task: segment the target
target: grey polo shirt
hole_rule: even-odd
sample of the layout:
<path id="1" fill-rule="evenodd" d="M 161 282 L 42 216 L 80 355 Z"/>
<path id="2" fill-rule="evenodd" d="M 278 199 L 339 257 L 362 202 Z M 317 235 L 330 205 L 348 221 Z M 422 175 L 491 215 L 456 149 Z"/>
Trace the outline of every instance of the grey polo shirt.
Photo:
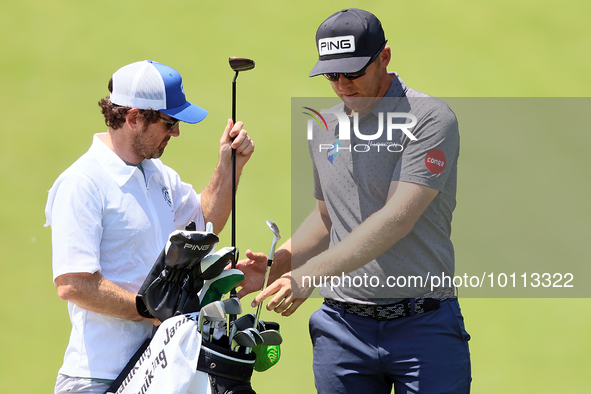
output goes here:
<path id="1" fill-rule="evenodd" d="M 457 162 L 459 151 L 458 124 L 455 115 L 444 102 L 409 88 L 396 76 L 387 93 L 371 111 L 358 119 L 358 130 L 365 136 L 377 134 L 380 118 L 383 123 L 382 135 L 374 140 L 361 139 L 354 131 L 354 119 L 349 117 L 350 139 L 339 139 L 339 121 L 336 115 L 323 113 L 329 131 L 321 130 L 316 124 L 309 146 L 314 172 L 314 197 L 326 203 L 332 224 L 330 231 L 330 247 L 339 243 L 367 218 L 385 206 L 391 181 L 411 182 L 437 189 L 439 193 L 419 218 L 411 232 L 376 259 L 342 277 L 341 286 L 322 286 L 319 293 L 327 298 L 350 302 L 387 304 L 399 299 L 422 296 L 431 289 L 412 285 L 411 275 L 428 281 L 429 276 L 445 274 L 454 277 L 454 249 L 450 238 L 452 214 L 456 204 Z M 387 132 L 388 112 L 411 114 L 416 117 L 416 126 L 406 129 L 416 138 L 416 142 L 400 128 L 391 130 L 390 139 Z M 409 123 L 411 118 L 391 118 L 390 123 Z M 344 104 L 340 104 L 330 110 L 345 111 Z"/>

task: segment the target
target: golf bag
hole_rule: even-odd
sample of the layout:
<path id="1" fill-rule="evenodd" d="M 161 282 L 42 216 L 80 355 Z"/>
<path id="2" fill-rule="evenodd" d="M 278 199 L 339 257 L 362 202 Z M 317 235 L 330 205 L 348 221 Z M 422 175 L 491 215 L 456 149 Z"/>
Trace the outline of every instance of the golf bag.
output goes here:
<path id="1" fill-rule="evenodd" d="M 152 394 L 256 394 L 250 383 L 256 356 L 252 353 L 248 354 L 234 352 L 224 347 L 203 340 L 197 329 L 198 312 L 171 318 L 162 323 L 151 340 L 147 340 L 134 356 L 105 394 Z"/>
<path id="2" fill-rule="evenodd" d="M 211 231 L 202 232 L 185 230 L 173 232 L 140 289 L 136 301 L 137 310 L 143 317 L 156 317 L 162 322 L 151 339 L 146 340 L 105 394 L 167 393 L 182 394 L 256 394 L 250 383 L 257 355 L 253 353 L 231 351 L 228 337 L 224 336 L 215 343 L 205 340 L 197 327 L 199 312 L 206 303 L 216 301 L 243 280 L 244 275 L 237 270 L 223 270 L 234 256 L 235 248 L 223 248 L 216 252 L 212 252 L 220 239 Z"/>

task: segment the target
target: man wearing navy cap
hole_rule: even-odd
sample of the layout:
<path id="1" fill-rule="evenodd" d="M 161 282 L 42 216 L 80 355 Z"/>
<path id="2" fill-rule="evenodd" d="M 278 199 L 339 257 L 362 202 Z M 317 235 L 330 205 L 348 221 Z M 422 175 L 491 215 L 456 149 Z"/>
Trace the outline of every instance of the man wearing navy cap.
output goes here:
<path id="1" fill-rule="evenodd" d="M 343 102 L 322 114 L 326 123 L 327 132 L 314 124 L 309 143 L 314 173 L 314 195 L 318 205 L 289 240 L 275 254 L 271 278 L 278 278 L 254 299 L 253 306 L 272 296 L 267 308 L 287 316 L 292 315 L 312 291 L 310 278 L 321 285 L 324 278 L 338 278 L 318 287 L 325 304 L 310 317 L 310 333 L 313 345 L 315 384 L 319 393 L 390 393 L 393 387 L 396 393 L 469 393 L 471 383 L 469 340 L 452 284 L 433 288 L 417 284 L 420 278 L 454 274 L 454 252 L 450 237 L 452 213 L 455 207 L 459 139 L 457 118 L 445 103 L 408 87 L 397 74 L 386 71 L 392 55 L 380 22 L 373 14 L 359 9 L 345 9 L 330 16 L 318 28 L 316 38 L 319 59 L 309 76 L 324 75 Z M 264 256 L 246 251 L 252 261 L 238 265 L 251 280 Z M 410 122 L 406 127 L 386 128 L 384 124 L 391 114 Z M 240 297 L 257 288 L 245 282 Z M 343 129 L 351 130 L 350 135 L 344 134 Z M 318 147 L 332 147 L 328 152 Z"/>
<path id="2" fill-rule="evenodd" d="M 56 384 L 55 393 L 104 393 L 145 339 L 151 335 L 155 320 L 141 317 L 136 310 L 136 294 L 172 232 L 194 222 L 198 230 L 205 230 L 205 223 L 212 222 L 217 233 L 222 230 L 231 210 L 232 147 L 236 149 L 237 177 L 254 151 L 254 145 L 241 122 L 228 121 L 220 142 L 219 162 L 208 186 L 198 195 L 190 184 L 182 182 L 178 174 L 159 160 L 171 138 L 180 135 L 179 122 L 198 123 L 206 117 L 207 111 L 187 101 L 180 74 L 173 68 L 148 60 L 127 65 L 116 71 L 109 82 L 110 95 L 99 102 L 108 129 L 106 133 L 95 134 L 90 149 L 58 177 L 49 193 L 46 209 L 47 225 L 51 225 L 53 276 L 60 298 L 67 301 L 72 327 L 70 338 Z"/>

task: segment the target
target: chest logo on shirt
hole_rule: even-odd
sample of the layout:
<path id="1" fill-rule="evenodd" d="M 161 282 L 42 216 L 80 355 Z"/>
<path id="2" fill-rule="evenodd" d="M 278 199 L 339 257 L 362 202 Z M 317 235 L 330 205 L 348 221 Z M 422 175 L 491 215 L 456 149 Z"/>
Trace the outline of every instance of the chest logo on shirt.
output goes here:
<path id="1" fill-rule="evenodd" d="M 328 149 L 327 154 L 327 158 L 331 164 L 334 164 L 334 161 L 337 156 L 340 152 L 339 149 L 341 146 L 340 140 L 336 140 L 335 144 L 333 144 L 331 148 Z"/>
<path id="2" fill-rule="evenodd" d="M 170 208 L 172 206 L 172 202 L 167 188 L 165 187 L 163 187 L 162 190 L 163 197 L 166 202 Z"/>
<path id="3" fill-rule="evenodd" d="M 446 158 L 444 152 L 438 149 L 433 149 L 427 153 L 425 157 L 425 164 L 428 171 L 434 174 L 441 174 L 444 170 L 446 166 Z"/>

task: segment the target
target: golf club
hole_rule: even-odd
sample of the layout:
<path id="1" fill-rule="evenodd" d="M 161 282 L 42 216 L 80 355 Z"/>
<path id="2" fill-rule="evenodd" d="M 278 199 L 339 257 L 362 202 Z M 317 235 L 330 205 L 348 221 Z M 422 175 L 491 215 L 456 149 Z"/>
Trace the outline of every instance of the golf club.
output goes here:
<path id="1" fill-rule="evenodd" d="M 263 342 L 265 346 L 276 346 L 281 344 L 282 342 L 282 337 L 280 333 L 276 330 L 266 330 L 260 333 L 260 334 L 263 339 Z"/>
<path id="2" fill-rule="evenodd" d="M 262 345 L 264 341 L 264 338 L 262 337 L 260 332 L 254 328 L 250 327 L 245 330 L 241 332 L 247 332 L 255 338 L 256 343 L 257 347 L 258 345 Z"/>
<path id="3" fill-rule="evenodd" d="M 236 121 L 236 81 L 240 71 L 247 71 L 253 69 L 255 65 L 254 61 L 246 58 L 230 57 L 229 62 L 230 66 L 235 72 L 232 84 L 232 120 L 234 124 Z M 233 167 L 232 176 L 232 247 L 236 246 L 235 226 L 236 216 L 235 198 L 236 190 L 236 150 L 232 149 L 232 169 Z M 235 262 L 234 260 L 232 268 L 235 268 Z"/>
<path id="4" fill-rule="evenodd" d="M 273 233 L 273 238 L 270 251 L 268 257 L 263 286 L 261 290 L 262 292 L 266 288 L 270 271 L 270 268 L 272 264 L 276 246 L 277 242 L 281 239 L 280 232 L 278 226 L 274 222 L 267 220 L 266 223 Z M 262 306 L 262 303 L 260 303 L 257 308 L 256 315 L 254 323 L 254 327 L 256 328 L 259 320 Z"/>
<path id="5" fill-rule="evenodd" d="M 229 332 L 230 330 L 229 337 L 229 341 L 231 345 L 233 340 L 236 332 L 242 331 L 248 328 L 253 326 L 254 320 L 254 314 L 247 314 L 238 318 L 229 325 Z"/>
<path id="6" fill-rule="evenodd" d="M 247 71 L 252 69 L 255 67 L 255 63 L 252 59 L 234 57 L 230 57 L 229 62 L 230 66 L 235 73 L 232 83 L 232 120 L 235 125 L 236 121 L 236 81 L 240 71 Z M 231 228 L 231 245 L 236 248 L 236 150 L 232 148 L 232 205 Z M 237 249 L 232 261 L 232 269 L 236 269 L 236 263 L 238 259 L 238 251 Z M 233 298 L 237 298 L 236 287 L 231 290 L 230 297 Z M 229 320 L 229 323 L 233 322 L 237 316 L 231 313 Z"/>
<path id="7" fill-rule="evenodd" d="M 234 335 L 232 343 L 232 351 L 236 351 L 239 346 L 247 348 L 252 348 L 256 346 L 256 340 L 250 332 L 240 331 Z"/>
<path id="8" fill-rule="evenodd" d="M 199 316 L 198 327 L 200 333 L 203 337 L 203 329 L 204 321 L 212 322 L 221 321 L 225 320 L 225 312 L 222 303 L 215 302 L 206 305 L 201 308 Z M 208 331 L 208 337 L 211 338 L 212 332 L 212 324 Z"/>
<path id="9" fill-rule="evenodd" d="M 242 313 L 242 309 L 240 301 L 238 298 L 228 298 L 228 299 L 216 301 L 216 303 L 220 304 L 221 307 L 226 315 L 238 315 Z M 210 336 L 210 343 L 211 341 L 211 334 Z"/>
<path id="10" fill-rule="evenodd" d="M 229 298 L 222 301 L 226 314 L 231 314 L 238 315 L 242 313 L 242 310 L 240 300 L 237 298 Z"/>
<path id="11" fill-rule="evenodd" d="M 226 314 L 232 316 L 236 316 L 242 313 L 242 309 L 241 304 L 239 299 L 234 297 L 229 298 L 222 301 Z M 228 337 L 230 337 L 230 320 L 228 320 L 227 331 Z M 230 338 L 230 345 L 232 343 Z"/>
<path id="12" fill-rule="evenodd" d="M 235 342 L 240 345 L 245 347 L 245 353 L 249 354 L 252 348 L 256 346 L 264 344 L 264 340 L 260 333 L 256 329 L 249 327 L 244 330 L 240 331 L 235 334 L 233 343 Z"/>
<path id="13" fill-rule="evenodd" d="M 234 335 L 238 332 L 253 328 L 255 319 L 255 315 L 251 313 L 242 316 L 233 322 L 231 329 L 230 338 L 230 344 Z M 267 322 L 259 321 L 256 328 L 257 332 L 267 331 Z M 273 329 L 277 330 L 280 326 L 276 323 L 270 323 Z"/>

